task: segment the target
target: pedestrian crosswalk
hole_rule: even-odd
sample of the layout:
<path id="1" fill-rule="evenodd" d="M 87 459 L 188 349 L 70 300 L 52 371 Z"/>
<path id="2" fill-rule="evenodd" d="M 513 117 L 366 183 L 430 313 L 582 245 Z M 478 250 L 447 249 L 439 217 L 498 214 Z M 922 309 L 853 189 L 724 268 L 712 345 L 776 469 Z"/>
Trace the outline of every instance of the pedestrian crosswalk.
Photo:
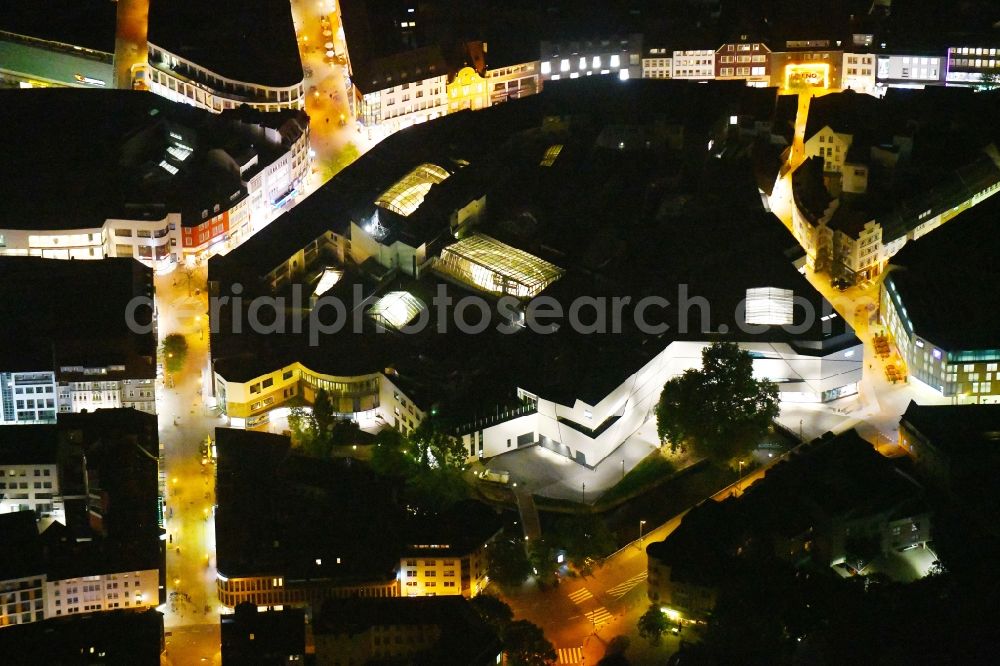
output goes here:
<path id="1" fill-rule="evenodd" d="M 591 611 L 586 612 L 585 615 L 592 623 L 596 627 L 600 626 L 608 622 L 613 616 L 605 607 L 599 607 Z"/>
<path id="2" fill-rule="evenodd" d="M 612 597 L 617 598 L 621 598 L 644 580 L 646 579 L 648 571 L 644 571 L 621 583 L 608 589 L 607 594 Z"/>
<path id="3" fill-rule="evenodd" d="M 559 664 L 581 664 L 583 661 L 583 652 L 582 647 L 573 647 L 569 648 L 559 648 L 557 651 Z"/>
<path id="4" fill-rule="evenodd" d="M 593 598 L 593 596 L 589 590 L 584 587 L 568 595 L 571 601 L 578 605 L 579 605 L 585 600 Z"/>

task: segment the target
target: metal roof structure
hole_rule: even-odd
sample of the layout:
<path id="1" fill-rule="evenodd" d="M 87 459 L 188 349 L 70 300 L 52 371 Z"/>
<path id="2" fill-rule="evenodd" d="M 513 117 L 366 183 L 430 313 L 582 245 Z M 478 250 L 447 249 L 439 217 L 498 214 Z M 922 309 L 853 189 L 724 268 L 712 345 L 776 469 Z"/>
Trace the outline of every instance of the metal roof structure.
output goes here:
<path id="1" fill-rule="evenodd" d="M 430 163 L 423 163 L 413 169 L 376 199 L 376 205 L 392 211 L 402 216 L 407 217 L 417 210 L 432 186 L 446 180 L 451 175 L 444 168 Z"/>
<path id="2" fill-rule="evenodd" d="M 422 312 L 426 310 L 425 304 L 407 291 L 391 291 L 382 296 L 371 308 L 368 313 L 374 320 L 383 326 L 399 330 L 408 324 Z"/>
<path id="3" fill-rule="evenodd" d="M 562 269 L 533 255 L 482 234 L 474 234 L 443 249 L 436 269 L 480 290 L 496 294 L 512 295 L 519 298 L 532 298 L 563 275 Z"/>

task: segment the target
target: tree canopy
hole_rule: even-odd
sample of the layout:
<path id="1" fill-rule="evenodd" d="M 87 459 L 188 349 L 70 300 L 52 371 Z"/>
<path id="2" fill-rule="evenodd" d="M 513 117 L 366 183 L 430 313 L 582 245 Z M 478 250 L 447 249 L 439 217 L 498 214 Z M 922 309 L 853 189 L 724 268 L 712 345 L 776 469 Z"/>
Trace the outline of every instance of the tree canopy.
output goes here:
<path id="1" fill-rule="evenodd" d="M 637 627 L 639 635 L 648 641 L 651 645 L 656 646 L 660 645 L 663 634 L 668 630 L 668 622 L 664 614 L 658 604 L 651 604 L 639 619 Z"/>
<path id="2" fill-rule="evenodd" d="M 492 581 L 507 589 L 515 588 L 525 581 L 532 572 L 532 566 L 526 554 L 523 540 L 503 538 L 490 545 L 487 557 L 487 573 Z"/>
<path id="3" fill-rule="evenodd" d="M 556 661 L 557 655 L 553 645 L 546 638 L 541 628 L 527 620 L 516 620 L 509 625 L 504 633 L 502 639 L 508 662 L 512 666 L 546 666 Z"/>
<path id="4" fill-rule="evenodd" d="M 669 441 L 672 450 L 690 446 L 697 455 L 719 462 L 725 462 L 752 452 L 779 412 L 777 387 L 772 381 L 753 378 L 752 357 L 732 342 L 713 343 L 702 352 L 703 368 L 689 370 L 665 384 L 656 409 L 658 435 L 662 441 Z"/>
<path id="5" fill-rule="evenodd" d="M 186 339 L 182 334 L 174 333 L 166 336 L 163 341 L 162 346 L 162 351 L 166 371 L 172 373 L 177 373 L 183 368 L 188 352 L 188 347 Z"/>

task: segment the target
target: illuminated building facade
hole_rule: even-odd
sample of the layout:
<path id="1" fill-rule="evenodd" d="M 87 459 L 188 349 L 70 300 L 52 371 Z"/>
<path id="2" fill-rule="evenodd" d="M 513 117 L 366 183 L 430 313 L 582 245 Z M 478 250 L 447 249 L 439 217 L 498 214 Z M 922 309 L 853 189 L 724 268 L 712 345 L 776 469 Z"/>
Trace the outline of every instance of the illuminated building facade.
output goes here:
<path id="1" fill-rule="evenodd" d="M 355 421 L 362 427 L 388 426 L 405 433 L 411 431 L 424 418 L 424 411 L 418 408 L 393 382 L 391 377 L 382 372 L 347 377 L 330 375 L 315 371 L 297 362 L 276 370 L 262 373 L 244 380 L 239 361 L 232 363 L 217 361 L 215 365 L 215 394 L 232 427 L 249 428 L 260 426 L 268 422 L 271 410 L 281 407 L 290 400 L 304 400 L 310 404 L 314 401 L 316 391 L 323 389 L 331 396 L 337 417 Z"/>
<path id="2" fill-rule="evenodd" d="M 672 77 L 672 50 L 661 47 L 652 47 L 647 49 L 642 59 L 642 78 L 669 79 Z"/>
<path id="3" fill-rule="evenodd" d="M 843 56 L 843 80 L 842 87 L 863 93 L 876 94 L 876 58 L 875 54 L 845 52 Z"/>
<path id="4" fill-rule="evenodd" d="M 877 55 L 877 69 L 876 74 L 877 84 L 881 87 L 910 87 L 919 88 L 929 85 L 945 84 L 945 73 L 944 59 L 936 54 L 897 54 Z"/>
<path id="5" fill-rule="evenodd" d="M 714 79 L 745 79 L 750 86 L 764 87 L 770 85 L 770 50 L 763 42 L 747 42 L 745 38 L 738 42 L 724 44 L 717 49 L 715 57 L 715 66 Z"/>
<path id="6" fill-rule="evenodd" d="M 693 50 L 675 50 L 672 54 L 672 73 L 670 79 L 707 80 L 715 78 L 716 62 L 716 51 L 712 49 L 695 49 Z"/>
<path id="7" fill-rule="evenodd" d="M 216 3 L 209 5 L 197 2 L 152 3 L 149 11 L 148 58 L 149 70 L 147 76 L 149 90 L 170 100 L 185 103 L 216 113 L 245 105 L 262 112 L 305 109 L 303 73 L 289 4 L 278 0 L 263 0 L 254 4 L 252 21 L 240 3 Z"/>
<path id="8" fill-rule="evenodd" d="M 497 104 L 535 94 L 541 90 L 541 81 L 539 75 L 540 61 L 533 60 L 509 65 L 499 65 L 495 67 L 487 67 L 486 74 L 486 80 L 490 105 Z"/>
<path id="9" fill-rule="evenodd" d="M 471 67 L 466 66 L 460 69 L 454 76 L 447 86 L 449 113 L 456 112 L 460 110 L 478 110 L 490 106 L 490 99 L 488 81 Z"/>
<path id="10" fill-rule="evenodd" d="M 605 39 L 558 42 L 543 41 L 540 46 L 540 73 L 543 81 L 577 78 L 594 75 L 611 75 L 623 80 L 642 77 L 642 36 L 637 33 L 624 36 L 609 37 Z"/>
<path id="11" fill-rule="evenodd" d="M 439 50 L 434 46 L 374 60 L 365 64 L 363 70 L 355 71 L 350 92 L 355 98 L 356 118 L 368 128 L 379 127 L 381 132 L 389 133 L 445 115 L 448 111 L 448 68 Z"/>
<path id="12" fill-rule="evenodd" d="M 1000 65 L 1000 45 L 995 43 L 988 46 L 983 45 L 971 46 L 949 47 L 947 53 L 946 81 L 950 84 L 960 84 L 973 85 L 981 83 L 983 74 L 987 72 L 995 72 Z"/>
<path id="13" fill-rule="evenodd" d="M 770 85 L 778 87 L 784 92 L 794 93 L 815 90 L 836 90 L 843 86 L 842 72 L 844 60 L 844 51 L 838 50 L 804 48 L 800 50 L 794 50 L 775 52 L 770 55 Z"/>

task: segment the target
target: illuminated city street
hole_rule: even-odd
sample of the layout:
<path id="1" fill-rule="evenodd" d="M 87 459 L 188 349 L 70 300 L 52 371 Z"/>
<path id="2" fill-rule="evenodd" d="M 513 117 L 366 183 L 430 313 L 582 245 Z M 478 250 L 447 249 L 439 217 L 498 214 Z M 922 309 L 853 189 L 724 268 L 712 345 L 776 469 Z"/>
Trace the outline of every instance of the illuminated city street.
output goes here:
<path id="1" fill-rule="evenodd" d="M 188 344 L 188 355 L 183 370 L 175 376 L 166 375 L 158 388 L 160 439 L 164 451 L 165 509 L 167 535 L 167 601 L 163 608 L 166 629 L 171 635 L 167 639 L 167 659 L 174 664 L 197 663 L 203 656 L 219 664 L 218 605 L 214 556 L 214 466 L 210 460 L 203 465 L 202 446 L 223 421 L 212 413 L 207 403 L 208 341 L 207 301 L 204 266 L 193 270 L 182 268 L 157 278 L 158 332 L 161 338 L 176 332 L 183 333 Z"/>
<path id="2" fill-rule="evenodd" d="M 0 124 L 10 136 L 0 156 L 0 665 L 259 666 L 275 664 L 497 666 L 994 663 L 1000 579 L 987 553 L 1000 551 L 1000 316 L 994 302 L 1000 264 L 1000 3 L 872 0 L 458 2 L 454 0 L 5 0 L 0 3 Z"/>

